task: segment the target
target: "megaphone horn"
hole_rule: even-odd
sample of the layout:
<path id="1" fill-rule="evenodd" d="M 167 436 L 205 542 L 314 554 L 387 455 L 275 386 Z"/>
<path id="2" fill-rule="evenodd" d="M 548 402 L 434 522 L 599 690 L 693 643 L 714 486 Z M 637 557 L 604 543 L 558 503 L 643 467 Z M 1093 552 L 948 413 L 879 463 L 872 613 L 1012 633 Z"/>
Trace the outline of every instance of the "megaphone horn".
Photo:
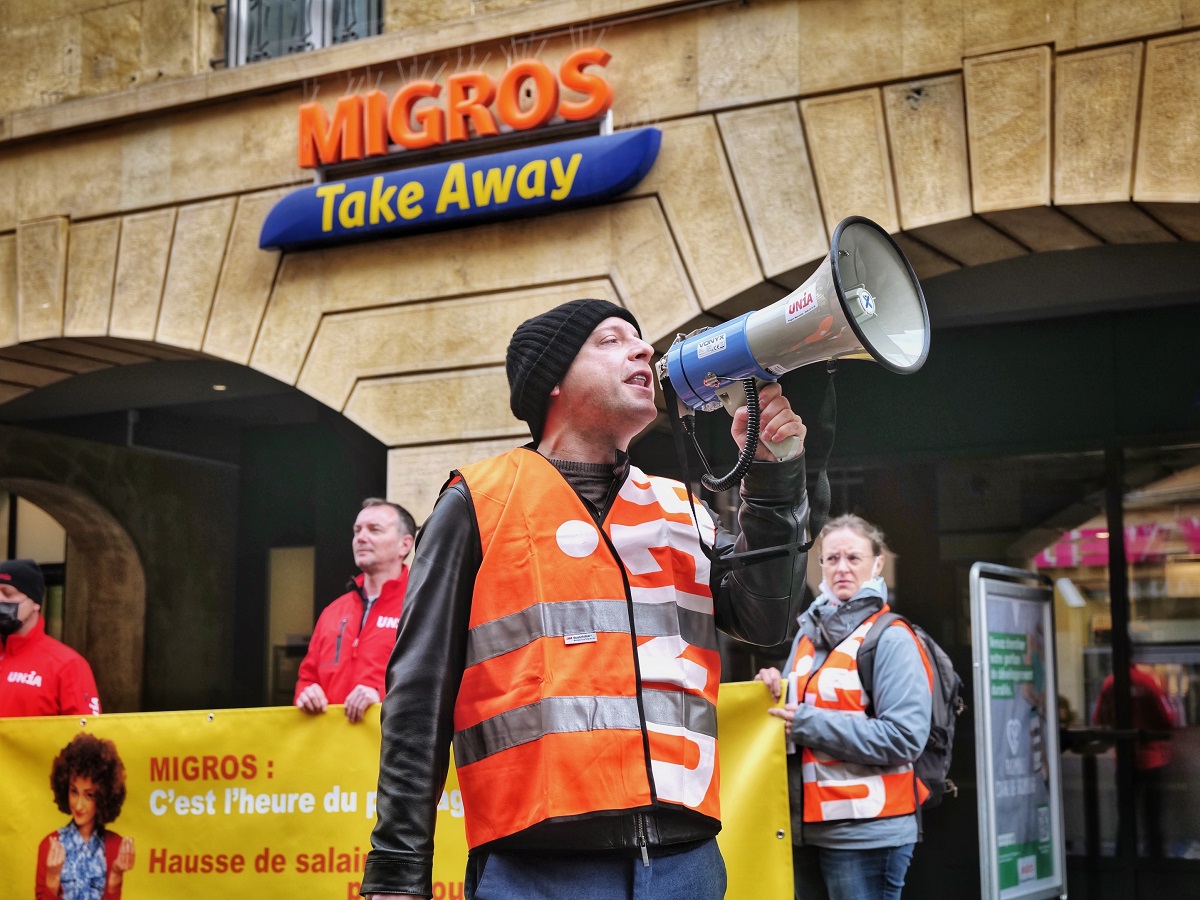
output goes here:
<path id="1" fill-rule="evenodd" d="M 761 385 L 805 365 L 830 360 L 869 359 L 894 372 L 905 375 L 920 370 L 928 354 L 930 335 L 927 307 L 915 273 L 900 248 L 879 224 L 858 216 L 843 219 L 834 230 L 829 253 L 814 273 L 799 287 L 779 301 L 718 326 L 679 336 L 658 364 L 659 382 L 669 381 L 681 403 L 692 410 L 712 411 L 724 405 L 731 413 L 745 403 L 751 388 L 742 386 L 744 382 Z M 797 438 L 769 446 L 779 460 L 798 453 Z M 742 476 L 756 451 L 749 438 L 739 463 Z"/>

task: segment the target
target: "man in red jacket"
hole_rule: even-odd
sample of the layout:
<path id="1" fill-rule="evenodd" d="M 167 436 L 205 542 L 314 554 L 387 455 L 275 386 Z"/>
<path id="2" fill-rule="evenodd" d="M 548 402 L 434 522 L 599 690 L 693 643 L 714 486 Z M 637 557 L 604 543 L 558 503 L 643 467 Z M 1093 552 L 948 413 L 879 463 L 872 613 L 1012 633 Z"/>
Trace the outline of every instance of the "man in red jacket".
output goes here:
<path id="1" fill-rule="evenodd" d="M 386 665 L 394 645 L 409 571 L 404 561 L 412 547 L 416 528 L 413 518 L 402 506 L 377 498 L 368 498 L 354 524 L 352 550 L 361 574 L 348 583 L 348 591 L 323 610 L 317 622 L 305 657 L 301 664 L 294 696 L 295 705 L 310 713 L 324 713 L 329 703 L 343 703 L 347 719 L 352 723 L 360 722 L 368 706 L 379 702 L 383 693 Z"/>
<path id="2" fill-rule="evenodd" d="M 33 559 L 17 559 L 0 562 L 0 717 L 67 715 L 100 715 L 101 707 L 93 673 L 87 661 L 74 650 L 46 634 L 44 620 L 40 613 L 45 591 L 44 576 Z"/>
<path id="3" fill-rule="evenodd" d="M 1165 795 L 1165 770 L 1171 761 L 1170 731 L 1176 726 L 1175 711 L 1167 694 L 1152 669 L 1131 664 L 1129 670 L 1131 697 L 1132 726 L 1140 732 L 1135 745 L 1136 791 L 1139 836 L 1144 842 L 1143 856 L 1162 858 L 1164 850 L 1164 833 L 1162 823 L 1162 813 Z M 1110 673 L 1103 682 L 1092 715 L 1093 724 L 1111 726 L 1116 725 L 1115 704 L 1115 677 Z"/>

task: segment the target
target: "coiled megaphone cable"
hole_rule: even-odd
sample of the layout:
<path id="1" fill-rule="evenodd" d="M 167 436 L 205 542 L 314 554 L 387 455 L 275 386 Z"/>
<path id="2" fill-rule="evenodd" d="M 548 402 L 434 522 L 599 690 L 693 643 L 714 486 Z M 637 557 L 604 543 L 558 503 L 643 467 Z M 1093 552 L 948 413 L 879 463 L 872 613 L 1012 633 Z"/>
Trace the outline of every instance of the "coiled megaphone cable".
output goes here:
<path id="1" fill-rule="evenodd" d="M 746 440 L 733 469 L 726 475 L 719 479 L 708 473 L 702 475 L 701 482 L 709 491 L 722 492 L 739 483 L 749 469 L 754 460 L 758 445 L 760 424 L 760 412 L 758 392 L 754 379 L 746 379 L 741 381 L 745 392 L 747 415 Z"/>

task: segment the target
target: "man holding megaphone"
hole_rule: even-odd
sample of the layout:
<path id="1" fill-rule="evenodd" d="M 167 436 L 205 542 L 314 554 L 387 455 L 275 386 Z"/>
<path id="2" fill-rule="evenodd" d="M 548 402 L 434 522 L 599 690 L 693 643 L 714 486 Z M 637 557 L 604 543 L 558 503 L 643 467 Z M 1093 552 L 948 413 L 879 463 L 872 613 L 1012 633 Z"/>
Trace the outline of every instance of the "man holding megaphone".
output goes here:
<path id="1" fill-rule="evenodd" d="M 803 542 L 808 516 L 802 444 L 806 428 L 774 383 L 758 392 L 758 430 L 784 459 L 759 446 L 745 472 L 736 540 L 680 482 L 643 474 L 626 456 L 629 444 L 656 416 L 650 347 L 631 312 L 604 300 L 574 300 L 524 322 L 513 335 L 506 358 L 511 410 L 531 427 L 532 443 L 453 472 L 419 538 L 383 705 L 377 821 L 360 891 L 363 896 L 431 896 L 434 824 L 453 742 L 470 849 L 465 897 L 480 900 L 540 897 L 719 900 L 727 880 L 715 837 L 720 828 L 716 720 L 720 665 L 716 628 L 755 644 L 774 645 L 785 639 L 794 602 L 804 587 L 805 553 L 776 553 L 744 566 L 734 555 Z M 732 419 L 734 441 L 746 443 L 747 415 L 743 409 Z"/>

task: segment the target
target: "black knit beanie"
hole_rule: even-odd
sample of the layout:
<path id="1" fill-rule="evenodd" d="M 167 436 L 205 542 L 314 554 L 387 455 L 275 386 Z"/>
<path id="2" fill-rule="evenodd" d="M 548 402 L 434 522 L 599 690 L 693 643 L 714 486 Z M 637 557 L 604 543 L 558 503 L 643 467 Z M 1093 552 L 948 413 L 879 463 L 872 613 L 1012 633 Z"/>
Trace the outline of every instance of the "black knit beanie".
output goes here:
<path id="1" fill-rule="evenodd" d="M 45 583 L 40 567 L 33 559 L 14 559 L 0 562 L 0 584 L 9 584 L 40 606 L 43 601 L 45 590 Z"/>
<path id="2" fill-rule="evenodd" d="M 566 373 L 582 346 L 598 324 L 610 317 L 619 317 L 632 324 L 641 336 L 640 326 L 630 311 L 605 300 L 597 299 L 577 299 L 562 304 L 521 324 L 514 333 L 507 350 L 506 369 L 510 390 L 510 408 L 516 417 L 528 423 L 535 442 L 540 442 L 550 394 Z"/>

